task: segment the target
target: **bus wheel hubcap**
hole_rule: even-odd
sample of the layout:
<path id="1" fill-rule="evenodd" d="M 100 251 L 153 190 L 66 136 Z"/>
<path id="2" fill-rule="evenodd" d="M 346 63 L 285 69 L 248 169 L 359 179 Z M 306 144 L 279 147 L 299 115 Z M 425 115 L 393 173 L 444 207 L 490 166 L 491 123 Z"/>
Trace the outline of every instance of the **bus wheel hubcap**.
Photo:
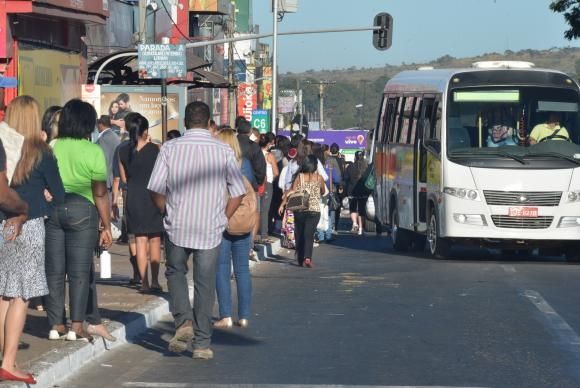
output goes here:
<path id="1" fill-rule="evenodd" d="M 434 216 L 432 216 L 431 219 L 428 236 L 429 247 L 431 253 L 434 253 L 436 249 L 436 237 L 437 239 L 436 233 L 437 235 L 436 228 L 436 220 Z"/>

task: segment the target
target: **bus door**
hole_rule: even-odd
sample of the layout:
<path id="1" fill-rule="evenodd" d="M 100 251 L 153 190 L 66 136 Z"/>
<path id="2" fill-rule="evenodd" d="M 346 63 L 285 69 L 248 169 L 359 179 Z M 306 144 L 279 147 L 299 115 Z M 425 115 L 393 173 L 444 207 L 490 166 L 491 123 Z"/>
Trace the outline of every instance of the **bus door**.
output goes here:
<path id="1" fill-rule="evenodd" d="M 397 203 L 390 203 L 392 197 L 391 194 L 396 191 L 395 182 L 398 178 L 397 173 L 397 136 L 398 122 L 400 118 L 400 105 L 403 99 L 402 97 L 398 96 L 394 97 L 389 97 L 387 104 L 387 115 L 385 119 L 387 137 L 385 144 L 386 152 L 386 171 L 387 173 L 384 179 L 386 180 L 384 187 L 382 204 L 383 216 L 385 219 L 385 224 L 391 224 L 391 209 L 394 209 L 397 205 Z"/>
<path id="2" fill-rule="evenodd" d="M 419 222 L 428 222 L 427 206 L 430 196 L 437 203 L 436 199 L 439 198 L 441 179 L 441 125 L 442 105 L 440 96 L 424 96 L 423 101 L 423 107 L 421 112 L 422 122 L 422 138 L 423 144 L 421 148 L 419 163 L 418 203 L 419 203 L 418 213 L 419 217 Z"/>
<path id="3" fill-rule="evenodd" d="M 427 197 L 427 176 L 426 172 L 427 150 L 424 144 L 423 136 L 425 123 L 425 110 L 433 110 L 433 105 L 434 97 L 424 96 L 419 96 L 415 103 L 412 128 L 412 137 L 414 140 L 415 149 L 414 168 L 414 219 L 415 231 L 421 233 L 426 231 L 427 227 L 427 217 L 426 213 Z"/>
<path id="4" fill-rule="evenodd" d="M 387 108 L 385 118 L 385 126 L 383 146 L 384 153 L 383 168 L 384 173 L 382 178 L 383 180 L 382 185 L 381 212 L 382 222 L 385 224 L 390 224 L 390 209 L 397 204 L 390 204 L 390 195 L 393 188 L 393 182 L 396 176 L 396 154 L 394 149 L 396 122 L 397 114 L 396 114 L 401 97 L 389 96 L 387 103 Z"/>
<path id="5" fill-rule="evenodd" d="M 374 194 L 375 212 L 375 216 L 381 223 L 385 222 L 384 217 L 384 213 L 382 208 L 382 204 L 384 196 L 383 193 L 386 188 L 387 163 L 385 162 L 387 159 L 386 154 L 388 150 L 386 146 L 387 132 L 386 126 L 387 108 L 387 97 L 385 95 L 381 104 L 381 109 L 376 128 L 373 134 L 374 136 L 374 155 L 373 162 L 375 166 L 376 189 Z"/>

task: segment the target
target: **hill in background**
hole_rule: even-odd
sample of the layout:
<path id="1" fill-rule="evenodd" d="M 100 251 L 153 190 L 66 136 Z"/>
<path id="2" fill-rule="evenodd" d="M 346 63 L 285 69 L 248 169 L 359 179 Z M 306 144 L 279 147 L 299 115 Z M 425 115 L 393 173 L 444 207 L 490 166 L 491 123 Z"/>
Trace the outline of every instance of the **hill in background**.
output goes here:
<path id="1" fill-rule="evenodd" d="M 280 75 L 279 89 L 303 89 L 303 98 L 310 121 L 318 121 L 319 103 L 317 85 L 307 85 L 308 81 L 313 82 L 326 81 L 337 82 L 326 88 L 325 108 L 325 116 L 330 127 L 340 129 L 358 126 L 360 122 L 364 128 L 373 128 L 375 124 L 382 93 L 386 81 L 398 72 L 416 69 L 421 66 L 432 66 L 436 68 L 465 68 L 478 61 L 508 60 L 533 62 L 537 68 L 546 68 L 559 70 L 580 79 L 580 48 L 554 48 L 547 50 L 522 50 L 517 52 L 507 51 L 502 54 L 496 53 L 487 53 L 476 57 L 464 58 L 456 58 L 446 55 L 427 63 L 414 63 L 395 66 L 387 64 L 383 67 L 377 68 L 363 68 L 352 67 L 340 70 L 323 70 L 317 71 L 311 70 L 301 73 L 288 73 Z M 364 104 L 361 110 L 354 107 L 359 104 Z"/>

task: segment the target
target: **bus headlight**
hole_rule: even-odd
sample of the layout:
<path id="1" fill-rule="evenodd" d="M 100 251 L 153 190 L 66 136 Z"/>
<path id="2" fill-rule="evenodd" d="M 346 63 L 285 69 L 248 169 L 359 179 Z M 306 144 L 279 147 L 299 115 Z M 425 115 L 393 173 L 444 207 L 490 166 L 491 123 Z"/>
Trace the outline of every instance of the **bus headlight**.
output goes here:
<path id="1" fill-rule="evenodd" d="M 575 202 L 580 201 L 580 191 L 571 191 L 567 193 L 567 201 L 570 202 Z"/>
<path id="2" fill-rule="evenodd" d="M 449 187 L 445 187 L 443 191 L 445 193 L 459 198 L 472 200 L 475 201 L 481 201 L 481 198 L 477 190 L 471 189 L 459 188 Z"/>

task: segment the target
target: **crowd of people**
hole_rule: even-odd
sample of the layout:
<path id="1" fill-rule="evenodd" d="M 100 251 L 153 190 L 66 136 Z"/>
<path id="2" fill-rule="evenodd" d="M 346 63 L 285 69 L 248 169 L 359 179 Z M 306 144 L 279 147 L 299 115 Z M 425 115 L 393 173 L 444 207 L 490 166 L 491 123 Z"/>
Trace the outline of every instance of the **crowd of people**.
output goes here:
<path id="1" fill-rule="evenodd" d="M 34 376 L 17 368 L 16 354 L 30 302 L 46 312 L 48 340 L 92 340 L 95 335 L 115 341 L 100 318 L 94 260 L 96 249 L 107 249 L 112 243 L 111 225 L 117 220 L 122 225 L 120 241 L 127 241 L 133 273 L 129 283 L 145 294 L 163 292 L 159 279 L 163 244 L 166 258 L 165 274 L 176 331 L 169 344 L 169 351 L 182 352 L 192 343 L 194 359 L 208 359 L 214 357 L 210 347 L 212 328 L 247 327 L 251 316 L 252 287 L 248 261 L 255 258 L 255 245 L 273 243 L 272 236 L 282 235 L 285 247 L 295 248 L 297 265 L 313 268 L 313 249 L 318 243 L 331 241 L 335 238 L 344 198 L 349 198 L 354 233 L 361 234 L 366 193 L 359 190 L 367 168 L 363 153 L 357 152 L 354 163 L 346 163 L 336 143 L 329 146 L 314 143 L 299 135 L 290 138 L 259 133 L 241 116 L 232 128 L 226 125 L 219 127 L 210 119 L 209 107 L 201 101 L 188 104 L 185 111 L 185 132 L 170 131 L 163 146 L 151 140 L 148 119 L 128 107 L 128 98 L 122 95 L 110 105 L 110 114 L 98 117 L 92 105 L 74 98 L 62 107 L 51 107 L 41 116 L 38 103 L 30 96 L 16 97 L 7 108 L 4 122 L 0 123 L 0 217 L 3 229 L 0 247 L 0 347 L 3 356 L 0 379 L 34 383 Z M 194 307 L 190 304 L 187 276 L 189 255 L 193 257 Z M 232 266 L 237 286 L 237 320 L 233 317 L 230 277 Z M 211 316 L 217 294 L 219 317 L 214 323 Z M 65 284 L 68 288 L 69 318 L 65 306 Z M 90 141 L 96 127 L 99 135 Z"/>

